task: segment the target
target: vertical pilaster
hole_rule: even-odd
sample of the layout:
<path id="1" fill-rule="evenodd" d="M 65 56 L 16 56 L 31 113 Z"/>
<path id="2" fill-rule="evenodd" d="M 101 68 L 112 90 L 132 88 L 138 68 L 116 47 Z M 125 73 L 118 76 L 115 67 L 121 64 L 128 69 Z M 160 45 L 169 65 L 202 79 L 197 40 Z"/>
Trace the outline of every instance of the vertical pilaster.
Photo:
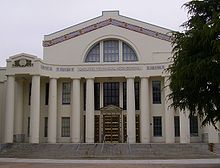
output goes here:
<path id="1" fill-rule="evenodd" d="M 140 122 L 141 130 L 140 128 L 141 133 L 140 135 L 141 139 L 141 143 L 150 143 L 150 111 L 149 96 L 150 98 L 149 89 L 149 79 L 147 77 L 143 77 L 142 79 L 141 77 L 141 84 L 140 101 L 141 109 L 140 118 Z"/>
<path id="2" fill-rule="evenodd" d="M 40 76 L 36 75 L 32 76 L 32 77 L 31 98 L 30 116 L 30 143 L 39 143 L 39 134 L 40 116 Z"/>
<path id="3" fill-rule="evenodd" d="M 134 143 L 136 142 L 136 138 L 135 134 L 136 130 L 135 131 L 136 126 L 135 119 L 135 99 L 134 82 L 134 78 L 127 78 L 127 128 L 128 142 L 130 143 Z"/>
<path id="4" fill-rule="evenodd" d="M 94 79 L 90 78 L 88 79 L 86 79 L 86 143 L 94 143 Z"/>
<path id="5" fill-rule="evenodd" d="M 175 142 L 174 131 L 174 109 L 170 106 L 172 103 L 173 102 L 169 99 L 168 95 L 169 95 L 171 91 L 170 90 L 170 85 L 169 87 L 170 82 L 168 77 L 165 77 L 164 80 L 165 89 L 164 87 L 165 95 L 165 104 L 164 102 L 165 108 L 165 142 L 168 143 L 173 143 Z"/>
<path id="6" fill-rule="evenodd" d="M 56 143 L 57 135 L 57 79 L 53 78 L 51 78 L 49 84 L 49 102 L 48 119 L 48 143 Z"/>
<path id="7" fill-rule="evenodd" d="M 80 143 L 80 128 L 81 122 L 80 124 L 81 119 L 80 114 L 80 79 L 73 79 L 72 82 L 72 100 L 71 98 L 72 102 L 71 104 L 72 106 L 71 123 L 71 141 L 74 143 Z"/>
<path id="8" fill-rule="evenodd" d="M 5 143 L 13 143 L 13 138 L 14 122 L 14 99 L 15 83 L 15 77 L 13 76 L 8 76 L 7 79 L 6 97 L 6 105 L 5 122 Z"/>
<path id="9" fill-rule="evenodd" d="M 15 137 L 14 141 L 17 142 L 23 142 L 24 140 L 24 135 L 22 135 L 23 116 L 23 81 L 22 79 L 18 79 L 15 83 L 16 85 L 15 90 L 16 94 L 15 99 L 15 120 L 14 131 Z"/>
<path id="10" fill-rule="evenodd" d="M 190 143 L 190 131 L 189 124 L 190 126 L 189 119 L 189 111 L 186 110 L 185 112 L 181 111 L 179 112 L 180 120 L 180 143 Z"/>

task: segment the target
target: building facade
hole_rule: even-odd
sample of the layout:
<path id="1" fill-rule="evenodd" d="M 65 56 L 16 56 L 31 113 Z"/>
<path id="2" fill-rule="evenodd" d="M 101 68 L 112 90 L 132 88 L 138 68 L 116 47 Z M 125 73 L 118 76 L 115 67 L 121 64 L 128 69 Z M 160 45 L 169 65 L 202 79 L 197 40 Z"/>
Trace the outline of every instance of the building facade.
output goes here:
<path id="1" fill-rule="evenodd" d="M 170 30 L 119 15 L 119 11 L 104 11 L 101 16 L 82 23 L 45 36 L 43 43 L 43 59 L 24 53 L 12 56 L 7 61 L 7 66 L 0 69 L 0 143 L 7 143 L 19 142 L 40 143 L 157 143 L 162 143 L 219 142 L 219 132 L 212 126 L 201 127 L 201 122 L 197 116 L 188 117 L 188 111 L 183 112 L 175 111 L 169 106 L 171 102 L 166 97 L 170 93 L 169 84 L 169 75 L 165 70 L 168 66 L 172 48 L 171 43 Z"/>

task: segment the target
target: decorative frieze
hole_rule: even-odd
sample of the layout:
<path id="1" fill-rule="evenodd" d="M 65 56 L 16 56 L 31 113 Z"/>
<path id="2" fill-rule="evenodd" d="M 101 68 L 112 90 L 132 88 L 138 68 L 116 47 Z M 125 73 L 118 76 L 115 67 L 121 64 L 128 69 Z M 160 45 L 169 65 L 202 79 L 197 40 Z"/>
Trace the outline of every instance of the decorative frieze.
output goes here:
<path id="1" fill-rule="evenodd" d="M 138 26 L 124 22 L 114 19 L 111 18 L 95 24 L 94 24 L 78 30 L 72 32 L 59 37 L 55 38 L 51 40 L 47 40 L 43 41 L 43 47 L 49 47 L 62 42 L 76 37 L 89 32 L 99 29 L 106 26 L 111 25 L 127 29 L 131 31 L 133 31 L 156 38 L 167 41 L 171 42 L 171 36 L 148 29 L 143 27 Z"/>
<path id="2" fill-rule="evenodd" d="M 32 61 L 24 58 L 21 58 L 21 59 L 14 61 L 14 64 L 13 62 L 12 67 L 32 67 L 33 65 Z"/>

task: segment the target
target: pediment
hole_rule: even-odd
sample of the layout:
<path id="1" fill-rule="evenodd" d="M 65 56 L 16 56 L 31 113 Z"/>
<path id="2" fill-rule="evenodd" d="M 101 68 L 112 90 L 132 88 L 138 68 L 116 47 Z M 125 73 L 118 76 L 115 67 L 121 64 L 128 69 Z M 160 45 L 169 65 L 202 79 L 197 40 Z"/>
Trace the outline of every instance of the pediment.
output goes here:
<path id="1" fill-rule="evenodd" d="M 120 107 L 113 105 L 110 105 L 100 108 L 100 111 L 105 113 L 106 111 L 106 113 L 113 112 L 122 112 L 123 109 Z"/>
<path id="2" fill-rule="evenodd" d="M 12 62 L 12 67 L 31 67 L 33 66 L 33 62 L 38 59 L 37 56 L 32 55 L 24 53 L 20 53 L 22 54 L 19 54 L 12 56 L 6 61 L 11 62 Z"/>
<path id="3" fill-rule="evenodd" d="M 91 24 L 86 24 L 86 22 L 82 23 L 84 25 L 82 26 L 73 26 L 73 28 L 67 31 L 64 29 L 62 34 L 62 30 L 58 32 L 59 33 L 55 36 L 56 33 L 53 33 L 50 38 L 50 35 L 47 36 L 46 40 L 43 41 L 43 47 L 49 47 L 77 37 L 81 36 L 85 34 L 102 28 L 110 25 L 122 28 L 131 31 L 156 38 L 161 40 L 165 40 L 166 41 L 171 42 L 171 36 L 170 36 L 164 31 L 158 31 L 156 30 L 156 26 L 147 26 L 150 25 L 146 23 L 144 24 L 134 24 L 135 23 L 131 21 L 134 19 L 130 19 L 126 18 L 126 20 L 120 19 L 121 18 L 125 18 L 124 16 L 117 17 L 109 15 L 108 17 L 104 17 L 100 22 L 100 18 L 94 19 L 93 22 L 87 22 Z M 152 28 L 155 27 L 155 29 Z M 168 32 L 168 30 L 165 31 Z M 162 27 L 161 30 L 163 29 Z"/>

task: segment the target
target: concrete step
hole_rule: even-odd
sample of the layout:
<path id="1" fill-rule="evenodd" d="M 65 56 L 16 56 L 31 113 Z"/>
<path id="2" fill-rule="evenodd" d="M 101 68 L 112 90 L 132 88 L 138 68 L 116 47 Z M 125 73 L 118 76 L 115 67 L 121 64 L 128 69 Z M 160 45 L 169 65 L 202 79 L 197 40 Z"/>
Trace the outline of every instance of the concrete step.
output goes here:
<path id="1" fill-rule="evenodd" d="M 68 159 L 76 159 L 74 158 L 81 159 L 85 158 L 98 159 L 96 158 L 103 159 L 121 159 L 128 158 L 133 159 L 131 158 L 138 159 L 157 159 L 161 158 L 165 159 L 167 158 L 171 159 L 178 158 L 214 158 L 220 156 L 213 153 L 208 150 L 208 144 L 129 144 L 123 144 L 125 143 L 117 144 L 58 144 L 60 143 L 54 144 L 25 144 L 20 143 L 18 144 L 13 144 L 9 145 L 0 152 L 0 157 L 6 157 L 29 158 L 43 158 L 47 159 L 48 158 L 61 159 L 65 158 Z"/>

